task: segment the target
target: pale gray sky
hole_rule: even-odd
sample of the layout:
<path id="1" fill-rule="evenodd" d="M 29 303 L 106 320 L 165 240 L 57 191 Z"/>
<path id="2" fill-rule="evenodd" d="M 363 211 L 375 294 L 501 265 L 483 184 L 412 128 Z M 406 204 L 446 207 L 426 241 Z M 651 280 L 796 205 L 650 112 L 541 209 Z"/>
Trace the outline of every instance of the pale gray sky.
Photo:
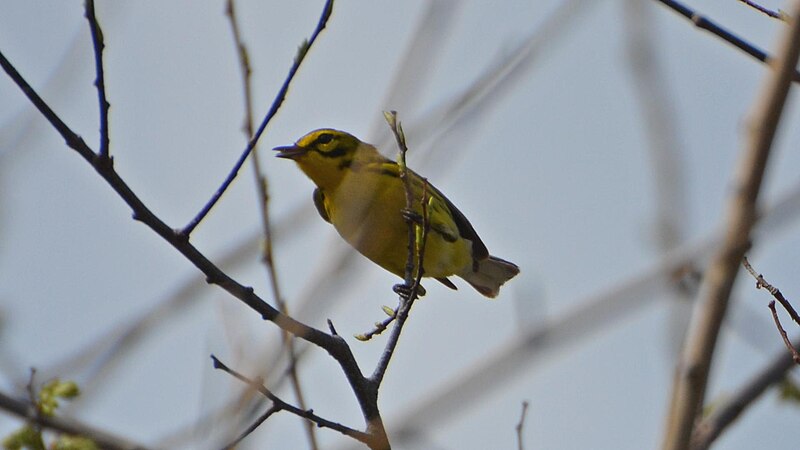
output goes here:
<path id="1" fill-rule="evenodd" d="M 313 128 L 337 127 L 380 144 L 383 109 L 398 109 L 411 147 L 410 164 L 440 188 L 468 216 L 492 253 L 517 263 L 523 271 L 491 302 L 460 282 L 457 293 L 428 282 L 428 295 L 415 306 L 381 392 L 381 406 L 390 434 L 407 412 L 485 361 L 523 330 L 555 320 L 657 264 L 662 256 L 655 225 L 661 207 L 680 229 L 680 243 L 699 241 L 719 226 L 748 113 L 765 74 L 764 67 L 653 1 L 642 1 L 640 17 L 663 91 L 640 94 L 629 54 L 630 0 L 573 1 L 574 9 L 539 41 L 529 61 L 472 109 L 442 118 L 436 113 L 543 27 L 565 1 L 447 2 L 432 39 L 402 63 L 429 2 L 341 1 L 293 83 L 285 104 L 261 139 L 274 219 L 281 229 L 275 250 L 279 276 L 291 309 L 317 328 L 329 317 L 343 336 L 364 332 L 382 316 L 380 305 L 396 303 L 390 288 L 395 278 L 358 256 L 335 289 L 300 305 L 314 278 L 331 266 L 331 255 L 344 248 L 334 230 L 313 213 L 310 183 L 290 161 L 272 159 L 269 148 L 290 143 Z M 2 390 L 12 391 L 31 365 L 44 369 L 170 299 L 177 289 L 202 278 L 192 266 L 152 232 L 130 218 L 130 210 L 76 153 L 68 149 L 5 75 L 0 77 L 0 289 Z M 153 210 L 173 227 L 184 226 L 215 190 L 244 147 L 239 71 L 223 2 L 98 2 L 97 8 L 106 38 L 106 80 L 111 109 L 111 148 L 118 172 Z M 493 387 L 466 392 L 462 404 L 431 421 L 418 442 L 397 441 L 397 448 L 514 449 L 521 401 L 531 401 L 525 432 L 527 449 L 644 449 L 659 445 L 672 374 L 671 290 L 656 286 L 609 321 L 536 357 Z M 71 411 L 89 423 L 151 445 L 240 392 L 243 387 L 210 366 L 210 352 L 251 374 L 268 364 L 262 355 L 280 341 L 275 328 L 219 289 L 200 285 L 178 314 L 157 325 L 105 380 Z M 0 48 L 70 126 L 96 148 L 98 125 L 92 53 L 81 1 L 0 1 Z M 237 2 L 254 70 L 255 108 L 259 117 L 266 112 L 300 44 L 315 27 L 323 2 Z M 191 239 L 210 258 L 220 261 L 249 239 L 237 260 L 221 266 L 269 299 L 265 273 L 257 258 L 259 222 L 250 165 Z M 735 293 L 742 324 L 724 331 L 708 394 L 711 401 L 729 394 L 783 348 L 766 307 L 768 297 L 742 278 Z M 721 439 L 718 449 L 797 448 L 793 435 L 800 413 L 770 392 Z M 310 404 L 322 416 L 361 428 L 361 417 L 339 369 L 324 352 L 312 348 L 300 371 Z M 751 262 L 789 297 L 799 298 L 797 217 L 758 238 Z M 693 1 L 690 5 L 764 49 L 771 48 L 782 25 L 732 0 L 725 2 Z M 790 101 L 769 169 L 764 199 L 775 200 L 798 184 L 798 109 Z M 285 414 L 271 420 L 247 440 L 244 448 L 306 448 L 298 419 Z M 654 160 L 642 104 L 664 108 L 674 126 L 667 143 L 679 170 Z M 386 339 L 351 344 L 364 369 L 371 371 Z M 659 204 L 656 181 L 662 175 L 681 186 L 674 204 Z M 220 426 L 184 448 L 216 448 L 225 436 Z M 347 441 L 329 430 L 318 430 L 324 449 Z M 63 375 L 85 383 L 97 362 Z M 405 90 L 389 97 L 398 70 L 405 70 Z M 0 435 L 19 425 L 16 420 L 0 414 Z M 384 142 L 384 154 L 395 155 L 395 146 Z"/>

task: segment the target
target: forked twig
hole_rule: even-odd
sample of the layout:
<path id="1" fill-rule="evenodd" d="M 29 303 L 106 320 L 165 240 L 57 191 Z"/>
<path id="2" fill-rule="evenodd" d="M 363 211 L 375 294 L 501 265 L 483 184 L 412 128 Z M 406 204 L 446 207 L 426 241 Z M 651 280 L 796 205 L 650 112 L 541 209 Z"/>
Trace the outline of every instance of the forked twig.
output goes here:
<path id="1" fill-rule="evenodd" d="M 333 6 L 333 0 L 327 0 L 318 23 L 310 38 L 302 43 L 286 78 L 269 110 L 232 169 L 222 184 L 200 211 L 179 233 L 187 239 L 192 232 L 206 216 L 234 180 L 247 158 L 253 150 L 260 137 L 284 101 L 290 85 L 301 64 L 320 33 L 325 27 L 331 15 Z"/>
<path id="2" fill-rule="evenodd" d="M 301 417 L 314 423 L 320 427 L 328 428 L 355 439 L 363 443 L 369 443 L 372 438 L 369 434 L 362 432 L 338 423 L 323 418 L 314 414 L 313 410 L 307 410 L 299 408 L 284 401 L 278 397 L 263 385 L 261 380 L 249 378 L 229 367 L 223 363 L 215 356 L 211 355 L 214 367 L 227 373 L 246 384 L 260 393 L 272 402 L 274 407 Z"/>
<path id="3" fill-rule="evenodd" d="M 768 305 L 771 311 L 773 319 L 785 345 L 792 355 L 793 360 L 795 363 L 800 365 L 800 355 L 789 339 L 786 332 L 781 323 L 775 307 L 775 301 L 771 301 Z"/>
<path id="4" fill-rule="evenodd" d="M 746 257 L 743 257 L 742 264 L 745 268 L 756 280 L 756 289 L 765 288 L 775 299 L 779 301 L 795 322 L 800 326 L 800 318 L 791 304 L 783 295 L 781 291 L 766 281 L 762 275 L 756 273 Z M 772 300 L 768 305 L 771 311 L 774 322 L 781 336 L 784 343 L 793 356 L 795 363 L 800 364 L 800 355 L 789 339 L 786 332 L 781 323 L 775 307 L 775 300 Z"/>
<path id="5" fill-rule="evenodd" d="M 748 257 L 743 257 L 742 264 L 745 268 L 756 280 L 756 289 L 765 288 L 775 299 L 779 301 L 787 312 L 795 322 L 796 324 L 800 325 L 800 316 L 787 299 L 783 295 L 781 291 L 766 281 L 762 274 L 757 274 L 749 262 Z"/>

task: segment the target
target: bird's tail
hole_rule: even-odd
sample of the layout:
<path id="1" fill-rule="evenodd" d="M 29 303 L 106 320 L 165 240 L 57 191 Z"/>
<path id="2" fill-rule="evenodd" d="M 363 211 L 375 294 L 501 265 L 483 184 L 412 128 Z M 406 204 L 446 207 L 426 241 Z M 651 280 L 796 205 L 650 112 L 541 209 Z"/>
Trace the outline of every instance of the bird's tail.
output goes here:
<path id="1" fill-rule="evenodd" d="M 518 266 L 510 262 L 490 255 L 487 259 L 477 262 L 477 270 L 471 270 L 460 275 L 463 279 L 473 286 L 476 290 L 485 296 L 490 298 L 494 298 L 498 295 L 500 287 L 507 281 L 516 276 L 519 272 Z"/>

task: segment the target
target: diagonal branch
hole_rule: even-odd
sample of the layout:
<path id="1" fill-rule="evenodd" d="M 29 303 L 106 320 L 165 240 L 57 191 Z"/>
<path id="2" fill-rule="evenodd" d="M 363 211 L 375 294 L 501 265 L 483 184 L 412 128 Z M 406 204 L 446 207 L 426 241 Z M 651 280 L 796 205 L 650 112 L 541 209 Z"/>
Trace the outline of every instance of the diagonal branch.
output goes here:
<path id="1" fill-rule="evenodd" d="M 797 364 L 800 364 L 800 354 L 789 339 L 787 334 L 781 323 L 775 307 L 775 301 L 770 301 L 768 305 L 772 315 L 774 322 L 785 345 L 792 356 L 793 361 Z"/>
<path id="2" fill-rule="evenodd" d="M 742 3 L 770 17 L 781 20 L 786 21 L 788 19 L 782 11 L 774 11 L 767 8 L 750 0 L 738 0 Z"/>
<path id="3" fill-rule="evenodd" d="M 90 426 L 73 420 L 56 416 L 48 416 L 35 413 L 35 406 L 28 401 L 17 400 L 0 391 L 0 409 L 14 414 L 24 419 L 33 421 L 38 426 L 74 435 L 78 435 L 89 438 L 101 448 L 108 450 L 147 450 L 144 446 L 126 440 Z"/>
<path id="4" fill-rule="evenodd" d="M 725 41 L 738 48 L 754 58 L 764 63 L 770 64 L 773 58 L 764 51 L 737 36 L 705 17 L 690 8 L 675 0 L 657 0 L 692 22 L 699 28 L 707 31 L 719 37 Z M 800 82 L 800 73 L 792 67 L 792 81 L 796 82 Z"/>
<path id="5" fill-rule="evenodd" d="M 793 359 L 785 351 L 781 351 L 769 364 L 739 389 L 735 394 L 714 410 L 698 424 L 691 438 L 691 450 L 704 450 L 710 447 L 717 437 L 741 415 L 747 407 L 753 404 L 770 386 L 784 380 L 789 370 L 795 366 Z M 794 346 L 800 346 L 800 339 L 794 341 Z"/>
<path id="6" fill-rule="evenodd" d="M 784 296 L 780 290 L 765 280 L 762 274 L 757 274 L 749 262 L 748 258 L 744 257 L 742 263 L 746 270 L 750 273 L 752 277 L 756 279 L 756 289 L 764 288 L 777 300 L 778 300 L 796 323 L 800 326 L 800 318 L 792 305 Z M 775 300 L 771 300 L 768 305 L 772 315 L 774 322 L 785 345 L 792 355 L 795 363 L 800 364 L 800 353 L 793 345 L 789 339 L 786 332 L 781 323 L 775 307 Z"/>
<path id="7" fill-rule="evenodd" d="M 307 420 L 319 426 L 331 429 L 364 443 L 370 442 L 371 436 L 365 433 L 332 421 L 323 418 L 317 415 L 311 410 L 307 410 L 296 407 L 284 401 L 278 397 L 263 385 L 261 380 L 253 380 L 230 368 L 213 355 L 211 357 L 215 368 L 222 370 L 256 390 L 270 400 L 279 411 L 284 410 Z"/>
<path id="8" fill-rule="evenodd" d="M 281 411 L 283 409 L 274 404 L 260 416 L 245 430 L 231 442 L 222 449 L 225 450 L 233 450 L 237 448 L 238 444 L 242 441 L 259 427 L 274 414 Z M 311 423 L 313 427 L 313 422 L 309 420 L 307 423 Z"/>
<path id="9" fill-rule="evenodd" d="M 745 268 L 756 280 L 756 289 L 764 288 L 777 300 L 778 300 L 797 325 L 800 325 L 800 316 L 788 300 L 784 296 L 780 290 L 765 280 L 762 274 L 757 274 L 749 262 L 748 258 L 744 257 L 742 263 Z"/>
<path id="10" fill-rule="evenodd" d="M 286 78 L 270 108 L 257 130 L 248 143 L 245 149 L 220 187 L 200 211 L 179 233 L 188 238 L 192 232 L 206 216 L 237 176 L 240 169 L 254 148 L 265 129 L 284 101 L 290 85 L 309 50 L 316 40 L 318 36 L 325 27 L 331 15 L 333 6 L 333 0 L 327 0 L 317 26 L 308 40 L 302 43 Z"/>
<path id="11" fill-rule="evenodd" d="M 723 243 L 709 267 L 701 294 L 699 315 L 688 335 L 682 358 L 676 371 L 663 446 L 665 450 L 687 449 L 694 425 L 702 406 L 716 342 L 727 307 L 728 301 L 739 266 L 746 250 L 750 244 L 750 232 L 757 218 L 756 205 L 774 136 L 778 126 L 800 52 L 800 20 L 795 20 L 783 35 L 779 48 L 780 57 L 776 66 L 770 73 L 756 104 L 749 124 L 747 141 L 737 169 L 735 192 L 727 207 L 727 228 Z M 793 17 L 800 17 L 800 2 L 795 2 Z"/>

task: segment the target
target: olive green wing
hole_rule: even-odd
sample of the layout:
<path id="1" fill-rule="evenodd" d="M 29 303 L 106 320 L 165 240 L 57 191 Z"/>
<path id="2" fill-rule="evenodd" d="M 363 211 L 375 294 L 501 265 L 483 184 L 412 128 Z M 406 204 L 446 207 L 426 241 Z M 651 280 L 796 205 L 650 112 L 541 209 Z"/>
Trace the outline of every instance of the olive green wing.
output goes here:
<path id="1" fill-rule="evenodd" d="M 439 234 L 448 242 L 456 242 L 459 237 L 469 240 L 472 245 L 472 258 L 478 261 L 487 259 L 489 255 L 488 250 L 468 220 L 449 199 L 434 186 L 428 182 L 426 188 L 424 179 L 414 171 L 409 169 L 415 198 L 420 199 L 425 188 L 431 197 L 429 215 L 431 230 Z M 353 169 L 371 171 L 400 179 L 400 168 L 397 163 L 384 157 L 380 156 L 381 158 L 367 163 Z"/>
<path id="2" fill-rule="evenodd" d="M 459 237 L 469 240 L 472 245 L 472 257 L 476 260 L 483 260 L 489 257 L 488 250 L 469 221 L 459 209 L 440 191 L 428 181 L 427 188 L 424 187 L 424 179 L 416 173 L 410 170 L 412 177 L 416 197 L 421 197 L 423 189 L 428 190 L 431 200 L 430 205 L 434 211 L 429 212 L 431 229 L 442 235 L 444 239 L 453 242 Z M 457 230 L 452 230 L 454 225 Z"/>

